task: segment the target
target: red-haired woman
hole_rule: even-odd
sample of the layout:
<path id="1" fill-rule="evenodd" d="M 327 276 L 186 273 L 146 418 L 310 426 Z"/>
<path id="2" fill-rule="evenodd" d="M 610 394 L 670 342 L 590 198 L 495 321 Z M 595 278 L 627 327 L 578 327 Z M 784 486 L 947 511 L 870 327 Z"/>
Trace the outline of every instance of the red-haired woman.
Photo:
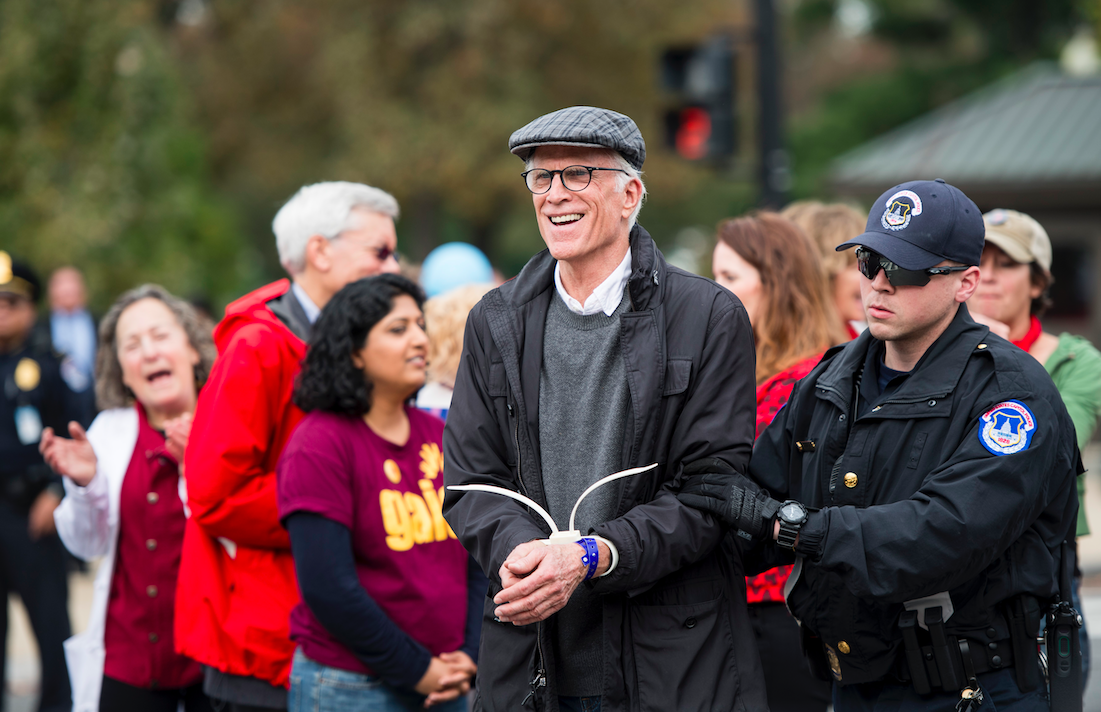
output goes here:
<path id="1" fill-rule="evenodd" d="M 788 399 L 796 382 L 811 372 L 827 347 L 847 339 L 840 331 L 841 322 L 835 314 L 818 259 L 818 249 L 794 223 L 774 213 L 764 212 L 720 222 L 712 266 L 715 280 L 739 297 L 746 309 L 754 333 L 756 348 L 757 413 L 755 434 L 760 435 Z M 762 659 L 770 708 L 774 712 L 812 712 L 826 709 L 830 699 L 830 684 L 812 677 L 802 655 L 797 624 L 787 611 L 782 591 L 792 568 L 787 565 L 747 578 L 747 599 Z"/>

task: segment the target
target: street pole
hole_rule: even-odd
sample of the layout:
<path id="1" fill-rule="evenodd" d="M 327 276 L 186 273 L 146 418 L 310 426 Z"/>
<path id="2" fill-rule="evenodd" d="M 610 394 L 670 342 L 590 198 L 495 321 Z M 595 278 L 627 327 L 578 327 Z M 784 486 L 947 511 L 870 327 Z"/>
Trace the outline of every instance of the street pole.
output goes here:
<path id="1" fill-rule="evenodd" d="M 759 122 L 758 131 L 760 150 L 758 171 L 761 188 L 759 202 L 762 207 L 777 209 L 781 208 L 787 203 L 787 192 L 790 186 L 790 172 L 788 155 L 784 145 L 781 81 L 774 5 L 772 0 L 755 0 L 757 20 Z"/>

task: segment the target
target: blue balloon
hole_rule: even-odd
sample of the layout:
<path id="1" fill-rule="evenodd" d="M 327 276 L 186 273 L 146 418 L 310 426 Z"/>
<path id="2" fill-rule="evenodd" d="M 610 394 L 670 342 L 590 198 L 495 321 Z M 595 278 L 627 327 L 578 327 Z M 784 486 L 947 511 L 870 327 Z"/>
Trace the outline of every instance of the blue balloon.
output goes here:
<path id="1" fill-rule="evenodd" d="M 461 242 L 444 243 L 430 252 L 423 262 L 420 275 L 420 283 L 429 298 L 459 287 L 471 284 L 488 283 L 493 282 L 493 272 L 491 264 L 482 251 L 470 244 Z"/>

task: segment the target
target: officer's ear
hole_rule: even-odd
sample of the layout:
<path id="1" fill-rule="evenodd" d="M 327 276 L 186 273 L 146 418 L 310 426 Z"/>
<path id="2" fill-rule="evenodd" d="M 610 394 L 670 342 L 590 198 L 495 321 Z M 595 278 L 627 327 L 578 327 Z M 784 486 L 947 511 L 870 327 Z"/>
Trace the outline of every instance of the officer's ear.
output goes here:
<path id="1" fill-rule="evenodd" d="M 971 266 L 966 270 L 958 274 L 958 283 L 955 298 L 956 303 L 963 303 L 969 300 L 976 291 L 980 281 L 980 269 L 976 266 Z"/>

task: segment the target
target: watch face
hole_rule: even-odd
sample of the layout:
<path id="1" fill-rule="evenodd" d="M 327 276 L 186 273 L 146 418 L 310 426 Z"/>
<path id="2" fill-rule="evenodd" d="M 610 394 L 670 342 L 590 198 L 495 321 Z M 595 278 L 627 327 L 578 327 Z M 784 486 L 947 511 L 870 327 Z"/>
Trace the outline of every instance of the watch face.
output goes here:
<path id="1" fill-rule="evenodd" d="M 802 506 L 797 503 L 792 502 L 783 506 L 781 510 L 781 514 L 784 519 L 788 521 L 793 522 L 800 520 L 804 514 L 804 510 Z"/>

